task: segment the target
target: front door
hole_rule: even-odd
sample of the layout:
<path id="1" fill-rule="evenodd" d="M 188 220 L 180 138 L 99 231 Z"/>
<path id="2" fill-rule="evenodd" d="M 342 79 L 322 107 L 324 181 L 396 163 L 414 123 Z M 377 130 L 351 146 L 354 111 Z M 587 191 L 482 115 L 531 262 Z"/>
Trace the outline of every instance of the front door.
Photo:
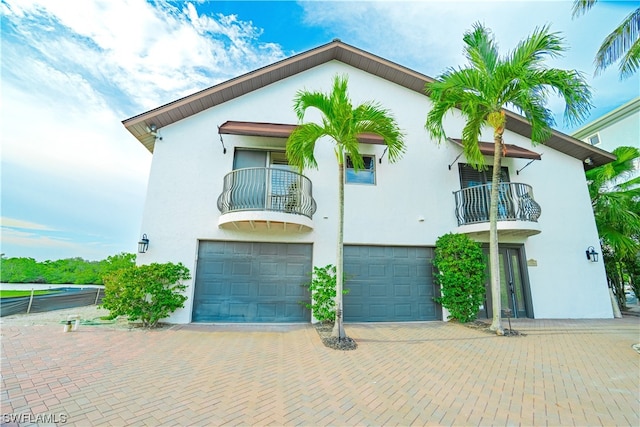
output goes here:
<path id="1" fill-rule="evenodd" d="M 526 271 L 526 265 L 523 261 L 522 251 L 522 247 L 501 245 L 499 249 L 500 278 L 501 288 L 501 301 L 502 317 L 505 317 L 504 313 L 504 309 L 509 308 L 511 311 L 511 317 L 518 318 L 533 318 L 533 313 Z M 491 292 L 491 286 L 489 276 L 489 272 L 487 270 L 486 296 L 485 303 L 481 308 L 478 314 L 478 318 L 491 318 L 493 314 Z M 488 246 L 484 250 L 488 261 Z M 489 264 L 486 268 L 489 270 Z"/>

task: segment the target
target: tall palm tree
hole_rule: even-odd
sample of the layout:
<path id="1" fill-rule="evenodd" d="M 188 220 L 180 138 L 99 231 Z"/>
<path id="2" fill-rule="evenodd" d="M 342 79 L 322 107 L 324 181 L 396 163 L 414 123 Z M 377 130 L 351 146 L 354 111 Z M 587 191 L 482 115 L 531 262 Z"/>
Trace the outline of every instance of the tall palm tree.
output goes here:
<path id="1" fill-rule="evenodd" d="M 619 66 L 620 78 L 627 78 L 636 72 L 640 66 L 640 6 L 627 16 L 618 27 L 613 30 L 603 41 L 598 51 L 594 62 L 596 67 L 596 74 L 602 71 L 622 58 Z M 572 11 L 572 15 L 574 18 L 583 14 L 594 6 L 597 0 L 574 0 Z"/>
<path id="2" fill-rule="evenodd" d="M 478 143 L 482 129 L 487 124 L 493 128 L 494 143 L 493 172 L 490 200 L 490 269 L 493 310 L 492 330 L 499 334 L 504 334 L 501 322 L 500 284 L 497 223 L 499 183 L 503 147 L 503 136 L 507 119 L 504 108 L 511 107 L 522 113 L 531 125 L 531 139 L 534 144 L 545 141 L 551 134 L 550 126 L 555 124 L 552 112 L 546 106 L 548 94 L 553 91 L 565 99 L 565 120 L 570 123 L 584 120 L 590 108 L 591 91 L 580 73 L 545 67 L 542 61 L 548 57 L 556 57 L 564 51 L 562 40 L 557 33 L 550 33 L 548 27 L 537 28 L 529 37 L 519 43 L 513 51 L 503 57 L 499 56 L 498 47 L 490 31 L 477 22 L 471 30 L 464 34 L 464 53 L 469 63 L 468 68 L 448 69 L 436 81 L 426 84 L 425 90 L 432 100 L 432 108 L 428 114 L 425 127 L 431 136 L 441 143 L 446 137 L 443 120 L 451 110 L 459 110 L 467 122 L 462 131 L 463 150 L 467 160 L 472 166 L 480 170 L 484 167 L 484 159 L 480 151 Z"/>
<path id="3" fill-rule="evenodd" d="M 628 179 L 636 169 L 634 163 L 640 156 L 640 149 L 635 147 L 621 146 L 612 151 L 618 157 L 615 161 L 587 171 L 586 175 L 597 227 L 604 253 L 603 255 L 609 283 L 617 298 L 619 306 L 622 310 L 626 304 L 623 286 L 623 275 L 628 274 L 636 268 L 640 254 L 640 176 Z"/>
<path id="4" fill-rule="evenodd" d="M 332 336 L 342 339 L 346 336 L 342 324 L 343 268 L 344 202 L 345 158 L 349 157 L 356 171 L 365 167 L 359 149 L 358 135 L 365 133 L 376 134 L 382 137 L 388 149 L 389 161 L 393 162 L 399 159 L 405 150 L 403 135 L 391 113 L 372 101 L 368 101 L 353 108 L 347 92 L 348 76 L 335 75 L 332 92 L 325 94 L 320 92 L 298 91 L 294 99 L 294 109 L 300 124 L 288 138 L 286 150 L 289 163 L 301 169 L 311 167 L 318 168 L 314 154 L 316 142 L 326 136 L 332 140 L 338 165 L 338 225 L 336 271 L 336 320 Z M 303 123 L 307 108 L 316 108 L 322 114 L 322 123 Z"/>

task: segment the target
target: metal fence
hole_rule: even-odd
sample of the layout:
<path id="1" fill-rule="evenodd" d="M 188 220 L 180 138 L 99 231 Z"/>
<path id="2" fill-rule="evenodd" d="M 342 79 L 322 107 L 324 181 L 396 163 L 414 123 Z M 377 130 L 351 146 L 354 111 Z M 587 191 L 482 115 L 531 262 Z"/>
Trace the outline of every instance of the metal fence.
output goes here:
<path id="1" fill-rule="evenodd" d="M 19 297 L 4 298 L 0 299 L 0 317 L 16 314 L 25 313 L 37 313 L 70 308 L 92 305 L 101 303 L 104 296 L 104 288 L 86 288 L 82 289 L 72 288 L 52 288 L 51 291 L 60 291 L 51 294 L 41 295 L 35 295 Z"/>

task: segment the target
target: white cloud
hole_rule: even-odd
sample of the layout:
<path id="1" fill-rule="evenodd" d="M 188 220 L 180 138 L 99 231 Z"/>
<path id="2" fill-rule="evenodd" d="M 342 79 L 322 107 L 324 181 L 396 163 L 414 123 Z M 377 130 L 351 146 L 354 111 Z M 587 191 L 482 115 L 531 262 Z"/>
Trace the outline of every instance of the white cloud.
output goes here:
<path id="1" fill-rule="evenodd" d="M 601 2 L 591 11 L 578 19 L 571 19 L 571 1 L 454 1 L 433 1 L 370 1 L 328 2 L 322 1 L 300 2 L 307 24 L 329 29 L 344 41 L 419 71 L 435 78 L 447 68 L 467 65 L 463 55 L 463 33 L 471 28 L 474 22 L 480 22 L 492 30 L 499 44 L 501 51 L 505 53 L 513 49 L 519 41 L 531 34 L 536 27 L 549 24 L 552 31 L 562 33 L 568 50 L 562 58 L 552 59 L 547 64 L 555 67 L 582 71 L 593 88 L 595 107 L 607 111 L 639 94 L 639 75 L 626 82 L 618 82 L 616 69 L 607 70 L 603 76 L 593 77 L 593 57 L 604 37 L 636 6 L 616 7 Z M 565 104 L 560 98 L 552 97 L 548 105 L 558 116 L 558 125 L 561 129 L 564 124 L 561 117 Z"/>
<path id="2" fill-rule="evenodd" d="M 62 58 L 68 68 L 109 83 L 140 108 L 148 109 L 283 58 L 284 54 L 278 45 L 258 42 L 261 31 L 250 23 L 239 20 L 234 16 L 199 16 L 192 3 L 184 3 L 180 9 L 169 2 L 158 2 L 153 5 L 141 0 L 117 0 L 101 2 L 71 2 L 64 0 L 6 1 L 7 18 L 24 37 L 30 37 L 31 47 L 54 63 Z M 32 30 L 53 26 L 55 36 L 36 39 L 31 37 Z"/>
<path id="3" fill-rule="evenodd" d="M 0 219 L 0 223 L 3 227 L 33 230 L 51 231 L 55 231 L 55 229 L 43 224 L 35 223 L 13 218 L 1 217 Z"/>
<path id="4" fill-rule="evenodd" d="M 3 245 L 8 245 L 6 244 L 28 247 L 33 247 L 37 248 L 41 247 L 72 248 L 77 247 L 77 244 L 65 238 L 57 238 L 43 235 L 36 233 L 18 230 L 2 226 L 0 229 Z"/>

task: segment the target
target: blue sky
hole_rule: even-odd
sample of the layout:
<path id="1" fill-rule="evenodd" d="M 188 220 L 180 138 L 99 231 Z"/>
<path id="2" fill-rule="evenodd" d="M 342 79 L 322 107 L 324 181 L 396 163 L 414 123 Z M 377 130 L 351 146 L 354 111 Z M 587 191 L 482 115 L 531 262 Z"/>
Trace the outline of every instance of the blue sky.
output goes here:
<path id="1" fill-rule="evenodd" d="M 2 0 L 2 65 L 0 102 L 1 166 L 1 251 L 8 257 L 26 256 L 41 260 L 74 257 L 97 260 L 119 252 L 136 252 L 151 156 L 124 128 L 120 121 L 202 89 L 338 38 L 345 42 L 433 77 L 450 67 L 463 65 L 462 33 L 478 20 L 492 29 L 504 53 L 540 25 L 550 24 L 552 30 L 562 32 L 570 49 L 563 58 L 555 59 L 548 65 L 581 70 L 586 75 L 594 93 L 594 119 L 640 95 L 639 75 L 620 82 L 615 67 L 594 78 L 592 60 L 602 39 L 638 5 L 635 1 L 601 2 L 581 18 L 571 19 L 571 1 L 347 1 L 272 2 L 260 1 L 28 0 Z M 559 118 L 563 108 L 560 100 L 552 99 L 549 106 L 559 115 L 558 130 L 570 133 Z"/>

